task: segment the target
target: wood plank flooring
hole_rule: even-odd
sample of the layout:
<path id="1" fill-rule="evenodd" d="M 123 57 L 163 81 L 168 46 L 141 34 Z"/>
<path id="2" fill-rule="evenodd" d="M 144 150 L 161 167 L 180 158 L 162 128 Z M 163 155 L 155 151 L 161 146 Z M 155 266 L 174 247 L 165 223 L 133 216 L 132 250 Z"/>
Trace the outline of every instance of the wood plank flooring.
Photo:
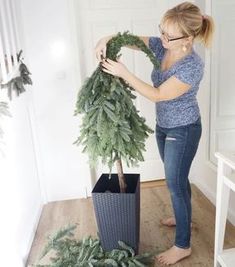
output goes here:
<path id="1" fill-rule="evenodd" d="M 76 237 L 80 239 L 89 235 L 96 236 L 97 231 L 92 202 L 92 198 L 83 199 L 63 201 L 50 203 L 44 207 L 28 260 L 27 266 L 37 263 L 39 255 L 46 242 L 46 237 L 65 225 L 77 223 L 78 225 L 75 233 Z M 159 251 L 163 251 L 172 246 L 174 239 L 175 227 L 160 226 L 159 219 L 173 215 L 168 191 L 164 181 L 141 183 L 141 218 L 140 241 L 140 252 L 150 251 L 158 246 Z M 191 256 L 174 265 L 177 267 L 213 267 L 214 235 L 215 208 L 212 204 L 195 185 L 192 185 L 193 226 L 192 231 L 192 248 L 193 252 Z M 227 223 L 225 242 L 225 248 L 235 247 L 235 227 Z M 41 263 L 46 264 L 48 259 L 46 258 Z"/>

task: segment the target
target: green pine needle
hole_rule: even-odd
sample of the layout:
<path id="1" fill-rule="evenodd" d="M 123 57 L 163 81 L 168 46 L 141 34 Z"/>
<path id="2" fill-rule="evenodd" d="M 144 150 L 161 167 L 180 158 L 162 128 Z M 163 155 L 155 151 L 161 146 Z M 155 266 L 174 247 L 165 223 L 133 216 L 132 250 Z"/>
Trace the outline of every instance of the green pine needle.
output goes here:
<path id="1" fill-rule="evenodd" d="M 111 168 L 116 160 L 121 158 L 124 159 L 128 166 L 137 166 L 138 162 L 144 160 L 143 153 L 145 150 L 145 141 L 152 131 L 146 124 L 144 118 L 139 116 L 138 112 L 132 101 L 135 97 L 132 92 L 134 90 L 120 78 L 113 76 L 102 71 L 100 64 L 90 77 L 86 79 L 81 89 L 78 94 L 76 106 L 75 115 L 83 114 L 83 120 L 80 129 L 80 135 L 74 144 L 85 146 L 83 151 L 88 153 L 91 165 L 95 165 L 100 157 L 103 164 L 107 164 Z M 122 33 L 124 34 L 119 33 L 108 42 L 107 47 L 107 57 L 113 60 L 116 60 L 122 47 L 128 45 L 134 45 L 138 47 L 143 51 L 153 64 L 155 68 L 159 68 L 159 63 L 150 49 L 146 46 L 142 40 L 138 37 L 127 32 Z"/>
<path id="2" fill-rule="evenodd" d="M 12 78 L 9 82 L 5 84 L 1 84 L 2 89 L 3 88 L 6 88 L 8 91 L 8 96 L 11 101 L 12 99 L 12 91 L 15 91 L 18 97 L 21 93 L 22 93 L 26 91 L 25 89 L 25 85 L 32 85 L 32 81 L 29 75 L 31 75 L 31 74 L 27 67 L 21 58 L 22 54 L 23 51 L 21 49 L 20 51 L 17 55 L 17 63 L 19 63 L 19 75 L 16 77 Z"/>
<path id="3" fill-rule="evenodd" d="M 104 267 L 113 266 L 117 267 L 128 266 L 141 266 L 139 267 L 153 266 L 154 262 L 154 257 L 156 254 L 156 252 L 148 253 L 144 253 L 140 255 L 135 255 L 134 250 L 123 242 L 119 241 L 120 248 L 108 252 L 104 252 L 100 244 L 100 241 L 96 238 L 88 237 L 81 240 L 77 240 L 73 238 L 73 230 L 77 227 L 74 225 L 72 226 L 68 226 L 61 229 L 56 233 L 53 236 L 49 237 L 49 240 L 42 253 L 42 257 L 37 264 L 32 266 L 39 267 L 76 267 L 81 266 L 85 267 L 92 266 L 106 266 Z M 54 258 L 50 258 L 50 263 L 43 265 L 40 262 L 44 256 L 50 252 L 53 251 Z"/>

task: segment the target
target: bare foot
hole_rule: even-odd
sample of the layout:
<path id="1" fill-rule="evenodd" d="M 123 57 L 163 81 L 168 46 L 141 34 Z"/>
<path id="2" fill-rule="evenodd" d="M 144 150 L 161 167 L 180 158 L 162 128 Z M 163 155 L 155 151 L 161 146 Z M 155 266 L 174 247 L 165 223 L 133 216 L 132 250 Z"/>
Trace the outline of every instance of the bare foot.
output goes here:
<path id="1" fill-rule="evenodd" d="M 160 221 L 162 225 L 163 223 L 163 225 L 171 227 L 176 225 L 176 221 L 174 217 L 170 217 L 166 219 L 161 219 Z"/>
<path id="2" fill-rule="evenodd" d="M 175 246 L 172 247 L 166 251 L 158 255 L 156 258 L 159 263 L 166 265 L 170 265 L 174 264 L 179 261 L 191 255 L 191 248 L 185 249 L 180 248 Z"/>
<path id="3" fill-rule="evenodd" d="M 159 220 L 161 221 L 159 222 L 163 225 L 170 227 L 176 226 L 176 221 L 174 217 L 170 217 L 168 218 Z M 192 227 L 192 222 L 191 224 L 191 229 Z"/>

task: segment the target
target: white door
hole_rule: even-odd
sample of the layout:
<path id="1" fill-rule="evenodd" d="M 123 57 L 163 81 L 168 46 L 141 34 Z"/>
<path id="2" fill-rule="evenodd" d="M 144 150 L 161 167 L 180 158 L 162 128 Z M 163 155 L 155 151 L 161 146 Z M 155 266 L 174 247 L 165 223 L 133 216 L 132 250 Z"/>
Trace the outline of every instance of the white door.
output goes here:
<path id="1" fill-rule="evenodd" d="M 84 78 L 92 73 L 98 64 L 94 54 L 94 48 L 96 43 L 101 37 L 119 32 L 128 31 L 136 35 L 149 36 L 156 36 L 158 33 L 158 25 L 162 16 L 168 7 L 172 7 L 180 1 L 172 0 L 168 1 L 152 0 L 117 0 L 113 1 L 103 0 L 91 0 L 87 1 L 77 1 L 76 13 L 79 18 L 80 32 L 80 37 L 79 41 L 81 46 L 80 57 L 82 61 L 83 69 L 82 77 Z M 154 134 L 152 134 L 146 142 L 146 151 L 144 154 L 145 161 L 139 164 L 139 168 L 128 168 L 124 164 L 124 173 L 141 173 L 141 181 L 146 181 L 164 178 L 163 164 L 161 162 Z M 123 47 L 122 52 L 122 60 L 128 67 L 131 71 L 135 73 L 138 77 L 151 84 L 150 76 L 152 69 L 152 65 L 143 53 L 138 51 L 134 51 Z M 141 115 L 145 117 L 148 125 L 154 130 L 155 128 L 155 107 L 153 103 L 138 94 L 135 104 Z M 100 166 L 97 171 L 97 178 L 100 173 L 109 171 L 106 166 Z"/>
<path id="2" fill-rule="evenodd" d="M 221 1 L 217 0 L 212 2 L 212 14 L 215 20 L 216 29 L 215 33 L 214 44 L 211 56 L 211 103 L 210 148 L 210 159 L 213 163 L 217 163 L 214 155 L 215 151 L 219 151 L 223 150 L 232 151 L 235 153 L 235 89 L 234 85 L 235 81 L 235 67 L 234 69 L 235 55 L 234 51 L 235 43 L 235 34 L 234 30 L 235 24 L 235 1 L 231 0 L 225 0 Z"/>

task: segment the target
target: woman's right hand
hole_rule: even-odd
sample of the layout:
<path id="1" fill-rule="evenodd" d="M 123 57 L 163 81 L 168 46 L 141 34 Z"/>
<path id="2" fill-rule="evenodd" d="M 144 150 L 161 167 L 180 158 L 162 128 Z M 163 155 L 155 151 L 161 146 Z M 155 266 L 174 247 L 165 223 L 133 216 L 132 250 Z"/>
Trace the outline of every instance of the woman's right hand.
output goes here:
<path id="1" fill-rule="evenodd" d="M 108 41 L 114 36 L 107 36 L 102 38 L 97 42 L 97 43 L 95 47 L 95 54 L 97 59 L 101 62 L 102 60 L 102 58 L 106 58 L 106 49 Z"/>

